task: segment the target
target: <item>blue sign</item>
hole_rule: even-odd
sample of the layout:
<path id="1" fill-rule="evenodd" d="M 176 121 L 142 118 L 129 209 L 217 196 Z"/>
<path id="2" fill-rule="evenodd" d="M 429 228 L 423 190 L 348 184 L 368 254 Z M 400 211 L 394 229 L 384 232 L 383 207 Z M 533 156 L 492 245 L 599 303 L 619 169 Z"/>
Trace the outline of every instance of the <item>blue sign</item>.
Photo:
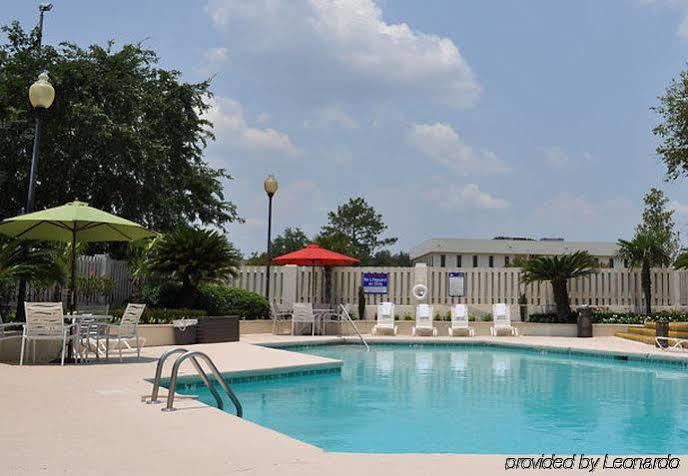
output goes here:
<path id="1" fill-rule="evenodd" d="M 375 273 L 362 273 L 362 279 L 363 283 L 364 293 L 369 294 L 386 294 L 388 290 L 388 273 L 377 272 Z"/>

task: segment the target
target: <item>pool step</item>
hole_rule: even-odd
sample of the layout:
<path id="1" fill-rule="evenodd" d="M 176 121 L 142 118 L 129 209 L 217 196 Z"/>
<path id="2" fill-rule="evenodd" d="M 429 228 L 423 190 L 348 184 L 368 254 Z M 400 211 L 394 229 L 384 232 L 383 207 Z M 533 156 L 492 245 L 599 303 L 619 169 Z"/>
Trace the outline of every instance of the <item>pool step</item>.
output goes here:
<path id="1" fill-rule="evenodd" d="M 625 333 L 641 335 L 650 336 L 654 337 L 656 335 L 654 327 L 653 328 L 645 327 L 628 327 Z M 675 337 L 684 339 L 688 339 L 688 331 L 678 330 L 670 327 L 669 334 L 670 337 Z"/>
<path id="2" fill-rule="evenodd" d="M 638 334 L 626 332 L 616 332 L 614 335 L 617 337 L 623 338 L 629 340 L 640 342 L 652 345 L 656 344 L 655 343 L 655 336 L 649 336 Z"/>
<path id="3" fill-rule="evenodd" d="M 688 322 L 671 322 L 673 323 L 669 323 L 669 327 L 671 331 L 672 330 L 688 333 Z M 654 329 L 656 324 L 655 322 L 645 322 L 644 326 L 647 328 Z"/>

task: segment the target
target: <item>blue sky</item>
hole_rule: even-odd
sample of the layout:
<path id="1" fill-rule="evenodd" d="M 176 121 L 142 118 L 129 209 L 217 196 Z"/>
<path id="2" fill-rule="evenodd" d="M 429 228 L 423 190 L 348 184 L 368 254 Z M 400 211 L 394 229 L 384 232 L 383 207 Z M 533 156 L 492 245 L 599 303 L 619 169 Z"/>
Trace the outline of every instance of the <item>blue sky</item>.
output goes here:
<path id="1" fill-rule="evenodd" d="M 185 80 L 196 81 L 214 75 L 215 105 L 209 117 L 215 121 L 218 141 L 208 148 L 206 157 L 213 165 L 227 168 L 236 179 L 225 188 L 247 223 L 229 226 L 230 237 L 246 253 L 265 248 L 266 200 L 261 181 L 271 172 L 281 181 L 274 208 L 274 231 L 296 225 L 313 235 L 326 220 L 326 213 L 352 196 L 362 195 L 384 216 L 390 235 L 399 237 L 399 248 L 406 249 L 429 237 L 492 237 L 496 235 L 557 236 L 572 240 L 612 240 L 629 236 L 640 217 L 643 194 L 653 185 L 665 189 L 677 211 L 677 223 L 685 236 L 688 232 L 688 180 L 663 184 L 664 170 L 654 153 L 656 142 L 650 131 L 657 119 L 650 109 L 669 81 L 685 68 L 688 43 L 688 0 L 652 0 L 553 2 L 545 0 L 516 1 L 394 0 L 288 0 L 130 1 L 106 2 L 54 0 L 54 9 L 46 17 L 44 41 L 53 44 L 66 39 L 85 45 L 114 39 L 118 44 L 141 41 L 159 52 L 164 66 L 181 70 Z M 18 18 L 27 28 L 36 22 L 37 2 L 16 1 L 2 8 L 2 24 Z"/>

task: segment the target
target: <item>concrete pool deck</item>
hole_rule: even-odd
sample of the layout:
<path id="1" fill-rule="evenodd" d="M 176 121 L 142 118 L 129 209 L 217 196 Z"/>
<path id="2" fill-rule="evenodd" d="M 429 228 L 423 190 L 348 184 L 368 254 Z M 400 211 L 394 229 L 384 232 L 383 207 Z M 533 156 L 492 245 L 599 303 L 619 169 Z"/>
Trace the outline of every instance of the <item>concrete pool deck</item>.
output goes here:
<path id="1" fill-rule="evenodd" d="M 141 398 L 150 394 L 152 385 L 146 380 L 154 375 L 157 357 L 172 347 L 151 347 L 143 349 L 141 362 L 134 356 L 126 356 L 124 363 L 112 358 L 109 363 L 60 366 L 50 365 L 23 366 L 0 363 L 0 475 L 62 474 L 77 475 L 187 475 L 191 474 L 206 475 L 237 473 L 252 475 L 274 474 L 315 475 L 385 474 L 404 475 L 487 475 L 504 473 L 505 456 L 495 455 L 413 454 L 396 455 L 330 453 L 190 399 L 177 399 L 174 406 L 181 410 L 171 413 L 160 412 L 162 405 L 148 405 Z M 223 373 L 298 368 L 313 365 L 336 366 L 336 361 L 306 354 L 259 346 L 252 344 L 286 344 L 342 341 L 336 337 L 298 337 L 254 334 L 242 336 L 242 342 L 188 346 L 209 354 Z M 647 356 L 667 356 L 688 361 L 688 354 L 667 353 L 647 345 L 612 337 L 599 337 L 587 339 L 524 336 L 471 338 L 471 342 L 491 342 L 592 351 L 602 351 Z M 374 337 L 369 341 L 402 342 L 458 342 L 467 338 L 440 338 Z M 598 470 L 593 474 L 654 474 L 648 471 Z M 665 474 L 688 474 L 688 457 L 682 457 L 680 470 L 661 471 Z M 512 471 L 516 474 L 546 473 L 530 470 Z M 347 342 L 356 342 L 356 338 L 347 338 Z M 169 375 L 169 363 L 163 375 Z"/>

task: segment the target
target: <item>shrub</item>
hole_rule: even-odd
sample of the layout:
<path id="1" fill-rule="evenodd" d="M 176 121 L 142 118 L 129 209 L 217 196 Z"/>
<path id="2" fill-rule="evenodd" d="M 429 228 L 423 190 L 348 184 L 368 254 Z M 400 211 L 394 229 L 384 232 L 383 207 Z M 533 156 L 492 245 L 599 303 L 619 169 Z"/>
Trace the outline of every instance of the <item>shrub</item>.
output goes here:
<path id="1" fill-rule="evenodd" d="M 414 319 L 412 315 L 408 312 L 404 314 L 404 320 L 409 321 L 413 320 Z"/>
<path id="2" fill-rule="evenodd" d="M 592 319 L 593 323 L 615 324 L 643 324 L 648 321 L 665 320 L 669 322 L 688 322 L 688 313 L 680 311 L 663 311 L 650 314 L 630 312 L 615 312 L 597 309 L 592 312 Z M 556 313 L 536 313 L 529 316 L 529 322 L 550 323 L 557 323 L 558 321 Z M 572 313 L 574 320 L 577 313 Z"/>
<path id="3" fill-rule="evenodd" d="M 140 321 L 141 324 L 168 324 L 177 319 L 186 318 L 199 318 L 208 314 L 203 310 L 181 309 L 155 308 L 146 306 Z M 110 314 L 118 320 L 121 318 L 125 308 L 118 308 L 110 310 Z"/>
<path id="4" fill-rule="evenodd" d="M 205 284 L 200 286 L 196 302 L 197 307 L 206 311 L 210 315 L 238 315 L 242 318 L 247 319 L 270 319 L 270 311 L 268 302 L 262 295 L 242 289 L 234 288 L 213 284 Z"/>
<path id="5" fill-rule="evenodd" d="M 493 320 L 493 317 L 491 313 L 486 313 L 481 316 L 481 321 L 485 322 L 489 322 Z"/>
<path id="6" fill-rule="evenodd" d="M 148 282 L 143 286 L 143 299 L 146 304 L 154 307 L 175 308 L 180 307 L 178 304 L 178 298 L 181 288 L 181 284 L 171 281 L 163 281 L 158 280 L 154 281 Z"/>

